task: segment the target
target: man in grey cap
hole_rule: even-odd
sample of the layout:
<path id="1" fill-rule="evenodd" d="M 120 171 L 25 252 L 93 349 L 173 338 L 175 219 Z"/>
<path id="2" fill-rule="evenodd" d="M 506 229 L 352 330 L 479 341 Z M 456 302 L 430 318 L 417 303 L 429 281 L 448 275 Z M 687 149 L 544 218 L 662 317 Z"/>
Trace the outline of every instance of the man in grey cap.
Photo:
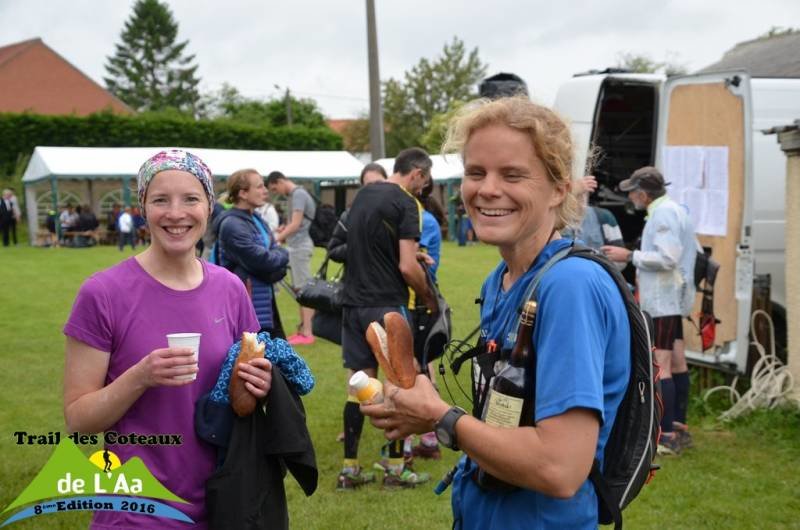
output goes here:
<path id="1" fill-rule="evenodd" d="M 686 422 L 689 388 L 688 368 L 685 360 L 682 326 L 682 318 L 691 312 L 695 296 L 694 269 L 697 247 L 693 225 L 686 209 L 667 196 L 664 177 L 656 167 L 647 166 L 636 170 L 630 177 L 619 184 L 619 189 L 627 194 L 636 209 L 648 211 L 641 240 L 641 250 L 632 251 L 622 247 L 604 246 L 600 249 L 614 262 L 632 262 L 637 271 L 639 298 L 642 309 L 649 312 L 654 322 L 654 341 L 656 359 L 661 368 L 661 384 L 664 407 L 658 450 L 659 454 L 678 454 L 682 448 L 692 444 Z"/>

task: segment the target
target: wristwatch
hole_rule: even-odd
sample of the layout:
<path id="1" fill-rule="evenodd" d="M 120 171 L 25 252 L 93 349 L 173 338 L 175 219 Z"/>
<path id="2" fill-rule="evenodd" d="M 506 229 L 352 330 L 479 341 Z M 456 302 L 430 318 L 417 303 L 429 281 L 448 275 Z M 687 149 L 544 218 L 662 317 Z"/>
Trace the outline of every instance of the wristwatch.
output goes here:
<path id="1" fill-rule="evenodd" d="M 447 411 L 435 424 L 435 433 L 438 441 L 445 447 L 458 451 L 457 439 L 455 429 L 456 422 L 467 412 L 464 409 L 454 406 Z"/>

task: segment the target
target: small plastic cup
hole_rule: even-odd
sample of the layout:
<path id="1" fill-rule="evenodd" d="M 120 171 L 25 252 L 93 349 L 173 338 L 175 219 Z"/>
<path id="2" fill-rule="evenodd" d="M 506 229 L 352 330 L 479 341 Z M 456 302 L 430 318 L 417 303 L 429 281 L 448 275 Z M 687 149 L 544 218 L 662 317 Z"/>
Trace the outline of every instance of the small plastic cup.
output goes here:
<path id="1" fill-rule="evenodd" d="M 199 365 L 199 348 L 201 333 L 173 333 L 166 335 L 169 347 L 182 348 L 190 348 L 193 352 L 194 362 Z M 178 376 L 174 376 L 176 380 L 196 380 L 197 373 Z"/>

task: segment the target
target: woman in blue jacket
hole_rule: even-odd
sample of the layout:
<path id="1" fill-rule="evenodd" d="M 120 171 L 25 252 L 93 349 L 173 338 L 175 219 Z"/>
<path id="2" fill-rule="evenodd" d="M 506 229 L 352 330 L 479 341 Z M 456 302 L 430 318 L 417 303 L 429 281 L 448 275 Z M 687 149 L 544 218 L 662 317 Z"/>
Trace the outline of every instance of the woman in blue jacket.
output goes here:
<path id="1" fill-rule="evenodd" d="M 285 275 L 288 262 L 288 252 L 278 245 L 268 227 L 254 210 L 266 203 L 269 196 L 262 177 L 255 169 L 244 169 L 235 172 L 228 178 L 228 189 L 229 199 L 233 204 L 233 208 L 221 214 L 214 222 L 214 229 L 220 249 L 220 264 L 232 271 L 244 282 L 253 303 L 262 331 L 268 331 L 272 337 L 286 338 L 274 298 L 273 284 L 279 281 Z"/>

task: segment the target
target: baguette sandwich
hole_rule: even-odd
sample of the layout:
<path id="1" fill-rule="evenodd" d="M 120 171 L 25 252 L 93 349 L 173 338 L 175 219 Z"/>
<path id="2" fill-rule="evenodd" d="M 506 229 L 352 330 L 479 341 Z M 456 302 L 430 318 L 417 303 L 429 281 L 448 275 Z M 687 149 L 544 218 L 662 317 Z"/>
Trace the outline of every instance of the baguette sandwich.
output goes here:
<path id="1" fill-rule="evenodd" d="M 407 321 L 400 313 L 390 312 L 383 317 L 384 323 L 382 327 L 379 322 L 372 322 L 366 332 L 366 339 L 381 368 L 384 372 L 387 380 L 399 387 L 407 389 L 413 387 L 417 373 L 414 360 L 413 345 L 413 337 Z"/>

